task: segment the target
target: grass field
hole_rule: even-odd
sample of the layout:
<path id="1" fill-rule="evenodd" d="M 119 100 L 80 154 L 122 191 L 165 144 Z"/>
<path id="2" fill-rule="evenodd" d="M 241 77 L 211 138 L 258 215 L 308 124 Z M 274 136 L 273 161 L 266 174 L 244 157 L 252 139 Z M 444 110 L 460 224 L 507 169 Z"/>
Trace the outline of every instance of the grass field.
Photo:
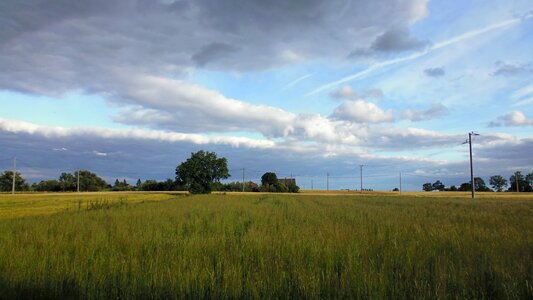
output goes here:
<path id="1" fill-rule="evenodd" d="M 533 299 L 533 196 L 503 194 L 481 195 L 477 201 L 468 200 L 468 194 L 407 194 L 402 196 L 386 193 L 358 195 L 342 193 L 336 195 L 308 191 L 297 195 L 253 194 L 219 194 L 200 196 L 148 193 L 0 195 L 0 298 L 317 298 L 492 298 Z"/>

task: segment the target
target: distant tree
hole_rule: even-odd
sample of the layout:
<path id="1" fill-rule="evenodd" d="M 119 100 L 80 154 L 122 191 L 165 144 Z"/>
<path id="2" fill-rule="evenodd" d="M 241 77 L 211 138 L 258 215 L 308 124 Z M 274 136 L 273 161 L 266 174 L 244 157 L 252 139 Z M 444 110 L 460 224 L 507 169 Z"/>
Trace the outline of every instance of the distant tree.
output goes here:
<path id="1" fill-rule="evenodd" d="M 127 183 L 126 179 L 123 179 L 123 181 L 118 181 L 120 180 L 116 179 L 114 184 L 112 188 L 113 191 L 129 191 L 133 190 L 133 187 Z"/>
<path id="2" fill-rule="evenodd" d="M 245 191 L 248 192 L 259 192 L 259 185 L 254 182 L 250 181 L 245 183 Z"/>
<path id="3" fill-rule="evenodd" d="M 77 189 L 77 173 L 76 175 L 68 173 L 61 173 L 60 177 L 59 178 L 59 182 L 61 189 L 61 191 L 66 191 L 64 192 L 71 191 L 76 191 Z"/>
<path id="4" fill-rule="evenodd" d="M 479 177 L 475 177 L 474 179 L 475 185 L 475 189 L 476 191 L 485 192 L 490 192 L 491 190 L 491 189 L 487 187 L 483 179 Z"/>
<path id="5" fill-rule="evenodd" d="M 101 191 L 107 188 L 108 186 L 107 182 L 94 173 L 91 172 L 87 170 L 81 170 L 79 171 L 80 183 L 80 191 L 90 191 L 92 192 L 97 191 Z M 76 177 L 73 174 L 72 177 Z"/>
<path id="6" fill-rule="evenodd" d="M 266 192 L 271 192 L 286 193 L 288 192 L 293 193 L 297 193 L 300 188 L 295 184 L 294 180 L 284 180 L 282 181 L 278 180 L 277 175 L 273 172 L 267 172 L 262 175 L 261 180 L 261 186 L 259 187 L 259 191 Z"/>
<path id="7" fill-rule="evenodd" d="M 164 181 L 158 182 L 158 189 L 161 191 L 170 191 L 185 190 L 183 187 L 179 186 L 177 182 L 176 181 L 169 178 Z"/>
<path id="8" fill-rule="evenodd" d="M 449 190 L 452 191 L 457 191 L 458 190 L 456 186 L 454 185 L 452 185 Z"/>
<path id="9" fill-rule="evenodd" d="M 475 177 L 474 179 L 475 185 L 475 189 L 476 191 L 487 192 L 491 191 L 491 189 L 487 187 L 483 179 L 479 177 Z M 470 191 L 472 190 L 472 186 L 470 182 L 465 182 L 467 183 L 462 183 L 458 189 L 460 191 Z"/>
<path id="10" fill-rule="evenodd" d="M 395 191 L 396 192 L 400 190 L 397 188 L 395 188 L 391 191 Z"/>
<path id="11" fill-rule="evenodd" d="M 274 191 L 276 192 L 285 193 L 289 192 L 289 190 L 286 184 L 282 183 L 280 183 L 279 181 L 275 184 L 274 185 Z"/>
<path id="12" fill-rule="evenodd" d="M 229 183 L 223 184 L 221 191 L 225 191 L 242 192 L 243 188 L 242 182 L 231 182 Z M 244 190 L 246 192 L 258 192 L 260 191 L 259 187 L 255 182 L 249 181 L 244 183 Z"/>
<path id="13" fill-rule="evenodd" d="M 226 158 L 217 158 L 216 152 L 207 152 L 202 150 L 195 153 L 191 153 L 191 157 L 176 167 L 176 182 L 181 185 L 185 186 L 190 193 L 197 194 L 204 194 L 212 192 L 212 184 L 230 176 L 227 166 L 227 162 Z"/>
<path id="14" fill-rule="evenodd" d="M 276 174 L 273 172 L 267 172 L 263 174 L 261 178 L 261 184 L 263 185 L 267 185 L 272 186 L 278 183 L 278 179 Z"/>
<path id="15" fill-rule="evenodd" d="M 140 189 L 140 190 L 145 191 L 157 191 L 159 190 L 159 186 L 157 181 L 155 180 L 146 180 L 145 182 L 141 184 Z"/>
<path id="16" fill-rule="evenodd" d="M 140 188 L 142 184 L 142 182 L 140 178 L 139 178 L 136 183 L 136 184 L 135 188 L 137 189 L 141 189 Z"/>
<path id="17" fill-rule="evenodd" d="M 522 175 L 520 171 L 518 171 L 510 177 L 509 182 L 509 187 L 510 185 L 509 191 L 517 191 L 517 179 L 518 181 L 518 191 L 521 192 L 529 192 L 533 191 L 533 187 L 530 184 L 528 178 L 523 175 Z M 526 175 L 530 177 L 530 174 Z"/>
<path id="18" fill-rule="evenodd" d="M 287 187 L 289 193 L 298 193 L 300 189 L 296 184 L 291 182 L 291 183 L 288 184 Z"/>
<path id="19" fill-rule="evenodd" d="M 528 174 L 525 177 L 525 179 L 529 186 L 529 191 L 533 191 L 533 172 Z"/>
<path id="20" fill-rule="evenodd" d="M 58 180 L 47 180 L 45 181 L 41 181 L 37 183 L 32 184 L 31 189 L 31 190 L 39 192 L 60 192 L 61 190 L 61 186 Z"/>
<path id="21" fill-rule="evenodd" d="M 12 191 L 13 175 L 13 171 L 4 171 L 4 173 L 0 175 L 0 192 L 5 192 Z M 28 191 L 29 187 L 25 180 L 18 171 L 15 174 L 15 187 L 16 191 Z"/>
<path id="22" fill-rule="evenodd" d="M 507 180 L 501 176 L 499 175 L 495 175 L 490 177 L 490 185 L 498 192 L 502 192 L 503 190 L 507 185 Z"/>
<path id="23" fill-rule="evenodd" d="M 443 183 L 439 180 L 438 180 L 432 184 L 432 189 L 435 190 L 443 191 L 445 187 Z"/>
<path id="24" fill-rule="evenodd" d="M 426 191 L 432 191 L 433 189 L 433 187 L 431 183 L 424 183 L 423 186 L 423 190 Z"/>
<path id="25" fill-rule="evenodd" d="M 472 187 L 471 183 L 469 182 L 465 183 L 462 183 L 458 189 L 460 191 L 471 191 Z"/>

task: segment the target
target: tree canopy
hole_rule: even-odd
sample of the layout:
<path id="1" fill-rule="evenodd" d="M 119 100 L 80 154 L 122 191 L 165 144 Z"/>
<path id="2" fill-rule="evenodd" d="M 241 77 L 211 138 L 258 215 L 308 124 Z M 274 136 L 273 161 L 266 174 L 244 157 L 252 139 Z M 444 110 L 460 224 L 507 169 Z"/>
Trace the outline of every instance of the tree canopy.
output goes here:
<path id="1" fill-rule="evenodd" d="M 528 192 L 532 192 L 533 190 L 533 173 L 531 173 L 525 176 L 519 171 L 516 172 L 511 177 L 510 175 L 509 183 L 509 187 L 510 185 L 509 191 Z M 518 191 L 517 188 L 517 180 L 518 182 Z"/>
<path id="2" fill-rule="evenodd" d="M 201 150 L 195 153 L 191 153 L 191 157 L 176 167 L 176 180 L 179 185 L 184 185 L 192 194 L 206 194 L 212 191 L 214 183 L 227 178 L 230 176 L 226 158 L 217 158 L 216 152 L 210 152 Z"/>
<path id="3" fill-rule="evenodd" d="M 1 192 L 5 192 L 12 191 L 13 177 L 13 171 L 4 171 L 4 173 L 0 175 L 0 190 Z M 26 191 L 30 188 L 29 187 L 25 180 L 18 171 L 15 174 L 15 187 L 16 191 Z"/>
<path id="4" fill-rule="evenodd" d="M 278 183 L 278 179 L 276 174 L 272 172 L 267 172 L 263 174 L 261 178 L 261 184 L 264 185 L 274 185 Z"/>
<path id="5" fill-rule="evenodd" d="M 499 175 L 495 175 L 490 177 L 490 184 L 497 192 L 501 192 L 507 185 L 507 180 L 501 176 Z"/>

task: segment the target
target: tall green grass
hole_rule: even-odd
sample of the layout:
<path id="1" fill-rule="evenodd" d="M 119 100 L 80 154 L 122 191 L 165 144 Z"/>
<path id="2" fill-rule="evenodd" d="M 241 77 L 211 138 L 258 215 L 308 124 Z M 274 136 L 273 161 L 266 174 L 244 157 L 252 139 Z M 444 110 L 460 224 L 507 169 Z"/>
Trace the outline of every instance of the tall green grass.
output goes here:
<path id="1" fill-rule="evenodd" d="M 464 199 L 427 199 L 403 197 L 374 197 L 290 195 L 233 195 L 175 196 L 168 200 L 134 204 L 104 205 L 45 216 L 32 216 L 0 220 L 0 298 L 11 298 L 319 298 L 503 298 L 518 299 L 533 298 L 533 201 L 505 199 L 472 202 Z"/>

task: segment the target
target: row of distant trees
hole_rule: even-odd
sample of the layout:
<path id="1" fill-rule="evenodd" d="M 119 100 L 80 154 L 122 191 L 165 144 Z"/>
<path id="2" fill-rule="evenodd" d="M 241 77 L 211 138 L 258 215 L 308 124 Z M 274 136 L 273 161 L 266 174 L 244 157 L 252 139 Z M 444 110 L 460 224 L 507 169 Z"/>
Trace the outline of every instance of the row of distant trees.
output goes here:
<path id="1" fill-rule="evenodd" d="M 221 180 L 229 177 L 226 158 L 220 158 L 213 152 L 199 151 L 191 154 L 189 159 L 177 166 L 175 180 L 167 179 L 163 181 L 151 180 L 142 181 L 138 179 L 135 185 L 129 184 L 125 179 L 121 180 L 116 179 L 112 186 L 99 176 L 87 170 L 71 173 L 61 173 L 58 179 L 45 180 L 29 185 L 19 172 L 16 172 L 15 183 L 15 191 L 58 192 L 73 192 L 78 190 L 78 179 L 79 181 L 79 190 L 92 192 L 103 191 L 188 191 L 196 194 L 214 191 L 237 191 L 258 192 L 286 192 L 297 193 L 299 189 L 294 180 L 279 180 L 274 172 L 267 172 L 261 177 L 261 186 L 251 181 L 243 183 L 239 182 L 222 183 Z M 12 190 L 13 176 L 13 171 L 5 171 L 0 177 L 0 192 L 7 192 Z"/>
<path id="2" fill-rule="evenodd" d="M 517 172 L 511 176 L 510 175 L 509 181 L 500 175 L 491 176 L 489 183 L 492 187 L 492 189 L 488 187 L 483 179 L 479 177 L 474 177 L 475 189 L 477 191 L 486 192 L 490 192 L 494 191 L 499 192 L 505 191 L 516 192 L 533 192 L 533 172 L 526 175 L 522 175 L 521 172 Z M 458 187 L 454 185 L 447 187 L 439 180 L 438 180 L 433 183 L 424 183 L 422 187 L 423 191 L 471 191 L 472 187 L 471 182 L 467 182 L 463 183 Z"/>

